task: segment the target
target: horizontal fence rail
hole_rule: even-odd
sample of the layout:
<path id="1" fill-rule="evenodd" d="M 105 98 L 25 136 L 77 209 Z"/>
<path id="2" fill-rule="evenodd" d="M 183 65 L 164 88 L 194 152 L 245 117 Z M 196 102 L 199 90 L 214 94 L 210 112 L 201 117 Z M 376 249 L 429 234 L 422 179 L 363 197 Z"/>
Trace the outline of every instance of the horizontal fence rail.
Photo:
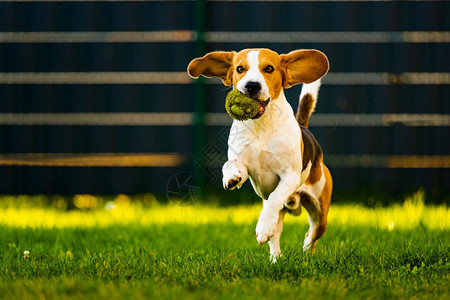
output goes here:
<path id="1" fill-rule="evenodd" d="M 394 32 L 387 32 L 351 31 L 340 31 L 332 32 L 317 31 L 313 32 L 205 32 L 205 39 L 207 42 L 224 43 L 235 43 L 239 42 L 252 43 L 399 43 L 438 43 L 450 41 L 450 32 L 445 31 L 421 32 L 416 31 Z"/>
<path id="2" fill-rule="evenodd" d="M 325 161 L 330 167 L 341 168 L 395 168 L 450 168 L 450 156 L 405 155 L 366 155 L 368 154 L 360 155 L 338 155 L 328 154 L 323 157 Z"/>
<path id="3" fill-rule="evenodd" d="M 394 31 L 390 32 L 382 31 L 338 31 L 334 32 L 322 31 L 311 32 L 305 31 L 303 32 L 205 32 L 204 36 L 204 40 L 209 43 L 325 43 L 446 43 L 450 42 L 450 31 Z M 68 32 L 0 32 L 0 43 L 127 43 L 190 42 L 198 40 L 198 32 L 189 30 L 179 30 L 175 31 L 110 31 L 102 32 L 90 31 Z"/>
<path id="4" fill-rule="evenodd" d="M 0 84 L 189 84 L 193 81 L 187 74 L 186 72 L 44 72 L 31 72 L 27 73 L 17 72 L 11 73 L 0 73 Z"/>
<path id="5" fill-rule="evenodd" d="M 194 113 L 29 113 L 25 114 L 15 113 L 0 113 L 0 125 L 26 125 L 37 126 L 41 125 L 66 126 L 181 126 L 194 124 Z"/>
<path id="6" fill-rule="evenodd" d="M 421 85 L 435 85 L 450 84 L 450 73 L 431 73 L 427 72 L 421 73 L 407 72 L 399 74 L 389 73 L 366 73 L 362 72 L 352 73 L 348 72 L 346 73 L 330 72 L 323 79 L 323 84 L 336 85 L 383 85 L 398 84 Z"/>
<path id="7" fill-rule="evenodd" d="M 189 84 L 193 83 L 193 79 L 189 77 L 187 73 L 183 72 L 20 72 L 0 73 L 0 84 Z M 323 84 L 334 85 L 385 85 L 398 84 L 421 85 L 435 85 L 450 84 L 450 73 L 435 73 L 425 72 L 421 73 L 407 72 L 399 74 L 389 73 L 348 72 L 344 73 L 336 72 L 330 72 L 322 80 Z M 220 80 L 211 80 L 206 83 L 213 84 L 222 84 Z"/>
<path id="8" fill-rule="evenodd" d="M 450 115 L 438 114 L 352 114 L 312 114 L 310 122 L 311 126 L 321 127 L 322 126 L 357 126 L 361 127 L 402 125 L 407 126 L 421 127 L 444 126 L 450 126 Z"/>
<path id="9" fill-rule="evenodd" d="M 0 43 L 146 43 L 150 42 L 154 43 L 161 42 L 184 42 L 195 41 L 197 37 L 197 33 L 195 31 L 183 30 L 178 31 L 117 31 L 95 32 L 10 32 L 0 32 Z"/>
<path id="10" fill-rule="evenodd" d="M 78 153 L 16 153 L 14 154 L 0 154 L 0 166 L 36 166 L 41 167 L 45 166 L 58 167 L 176 167 L 186 164 L 187 160 L 187 155 L 164 153 L 162 154 L 142 153 Z"/>
<path id="11" fill-rule="evenodd" d="M 181 113 L 172 112 L 174 113 L 0 113 L 0 125 L 27 126 L 180 126 L 195 125 L 195 113 L 179 112 Z M 440 114 L 331 114 L 324 114 L 314 113 L 309 122 L 311 126 L 320 127 L 350 126 L 367 127 L 382 127 L 396 125 L 419 127 L 423 127 L 450 126 L 450 115 Z M 205 113 L 205 124 L 209 126 L 227 126 L 231 124 L 232 120 L 230 116 L 225 113 Z"/>

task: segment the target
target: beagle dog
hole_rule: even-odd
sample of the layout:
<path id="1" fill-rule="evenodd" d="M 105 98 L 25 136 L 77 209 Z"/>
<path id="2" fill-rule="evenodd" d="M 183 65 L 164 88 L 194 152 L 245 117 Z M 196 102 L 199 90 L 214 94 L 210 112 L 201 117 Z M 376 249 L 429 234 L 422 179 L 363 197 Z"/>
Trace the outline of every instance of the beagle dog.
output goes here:
<path id="1" fill-rule="evenodd" d="M 239 189 L 248 177 L 257 195 L 263 199 L 263 205 L 256 228 L 256 238 L 259 244 L 269 243 L 271 259 L 274 263 L 281 254 L 279 242 L 283 226 L 283 220 L 286 212 L 296 216 L 300 215 L 302 206 L 308 211 L 310 228 L 306 234 L 303 246 L 304 251 L 314 251 L 318 240 L 325 233 L 327 226 L 327 218 L 332 192 L 332 177 L 324 163 L 322 149 L 308 128 L 308 119 L 314 110 L 320 85 L 320 79 L 328 72 L 329 66 L 327 57 L 319 50 L 298 50 L 280 55 L 270 49 L 246 49 L 239 52 L 212 52 L 191 61 L 188 67 L 188 74 L 195 79 L 200 76 L 221 78 L 224 85 L 231 86 L 259 102 L 261 108 L 256 116 L 246 121 L 233 121 L 228 142 L 228 160 L 223 167 L 223 185 L 226 190 Z M 304 82 L 296 115 L 284 96 L 284 89 Z"/>

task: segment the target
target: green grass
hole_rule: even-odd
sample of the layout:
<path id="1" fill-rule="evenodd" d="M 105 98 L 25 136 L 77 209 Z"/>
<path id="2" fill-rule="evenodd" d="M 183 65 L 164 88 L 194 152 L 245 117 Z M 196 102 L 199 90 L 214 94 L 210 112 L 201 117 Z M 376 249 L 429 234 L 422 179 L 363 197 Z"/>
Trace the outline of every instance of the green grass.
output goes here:
<path id="1" fill-rule="evenodd" d="M 254 237 L 254 229 L 261 205 L 221 207 L 197 206 L 184 208 L 168 205 L 151 205 L 129 204 L 122 196 L 117 198 L 115 209 L 76 210 L 67 212 L 60 209 L 26 204 L 17 205 L 18 201 L 7 201 L 0 206 L 0 299 L 43 299 L 47 298 L 74 299 L 150 299 L 154 298 L 207 299 L 278 299 L 282 297 L 293 299 L 449 299 L 449 291 L 449 210 L 444 206 L 427 206 L 413 197 L 406 200 L 403 205 L 371 209 L 360 206 L 332 205 L 328 232 L 319 242 L 317 252 L 310 254 L 301 252 L 304 233 L 307 229 L 306 215 L 299 218 L 287 217 L 281 243 L 284 257 L 275 264 L 269 262 L 268 246 L 259 247 Z M 23 251 L 30 251 L 28 259 L 24 257 Z"/>

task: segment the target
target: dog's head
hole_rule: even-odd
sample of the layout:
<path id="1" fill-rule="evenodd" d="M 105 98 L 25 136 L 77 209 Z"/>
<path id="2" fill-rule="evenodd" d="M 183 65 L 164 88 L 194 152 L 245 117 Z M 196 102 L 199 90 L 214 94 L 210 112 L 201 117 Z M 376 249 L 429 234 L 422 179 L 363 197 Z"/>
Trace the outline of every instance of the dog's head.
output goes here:
<path id="1" fill-rule="evenodd" d="M 261 102 L 262 110 L 255 118 L 262 116 L 269 101 L 274 100 L 278 98 L 283 88 L 288 88 L 296 84 L 303 83 L 310 83 L 317 80 L 322 77 L 328 72 L 329 66 L 327 57 L 321 52 L 317 50 L 299 50 L 293 51 L 287 54 L 280 54 L 268 49 L 246 49 L 239 52 L 225 52 L 219 51 L 209 53 L 202 57 L 192 60 L 188 66 L 188 72 L 191 77 L 197 78 L 201 75 L 208 77 L 218 77 L 222 79 L 225 86 L 232 86 L 245 94 Z"/>

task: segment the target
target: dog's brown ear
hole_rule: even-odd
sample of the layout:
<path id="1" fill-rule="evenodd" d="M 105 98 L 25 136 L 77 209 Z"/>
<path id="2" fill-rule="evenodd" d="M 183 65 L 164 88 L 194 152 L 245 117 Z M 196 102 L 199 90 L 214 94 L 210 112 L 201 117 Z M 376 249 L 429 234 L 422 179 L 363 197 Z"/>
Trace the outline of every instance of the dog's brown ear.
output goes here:
<path id="1" fill-rule="evenodd" d="M 217 77 L 221 78 L 224 84 L 228 86 L 232 85 L 232 71 L 233 59 L 236 53 L 237 52 L 226 52 L 219 51 L 215 52 L 211 52 L 200 58 L 197 58 L 191 61 L 189 65 L 187 70 L 189 75 L 194 78 L 197 78 L 201 75 L 208 77 Z"/>
<path id="2" fill-rule="evenodd" d="M 328 60 L 325 54 L 317 50 L 308 49 L 306 50 L 298 50 L 285 54 L 280 55 L 281 61 L 283 80 L 283 87 L 288 88 L 299 83 L 311 83 L 321 78 L 328 72 L 329 66 Z"/>

